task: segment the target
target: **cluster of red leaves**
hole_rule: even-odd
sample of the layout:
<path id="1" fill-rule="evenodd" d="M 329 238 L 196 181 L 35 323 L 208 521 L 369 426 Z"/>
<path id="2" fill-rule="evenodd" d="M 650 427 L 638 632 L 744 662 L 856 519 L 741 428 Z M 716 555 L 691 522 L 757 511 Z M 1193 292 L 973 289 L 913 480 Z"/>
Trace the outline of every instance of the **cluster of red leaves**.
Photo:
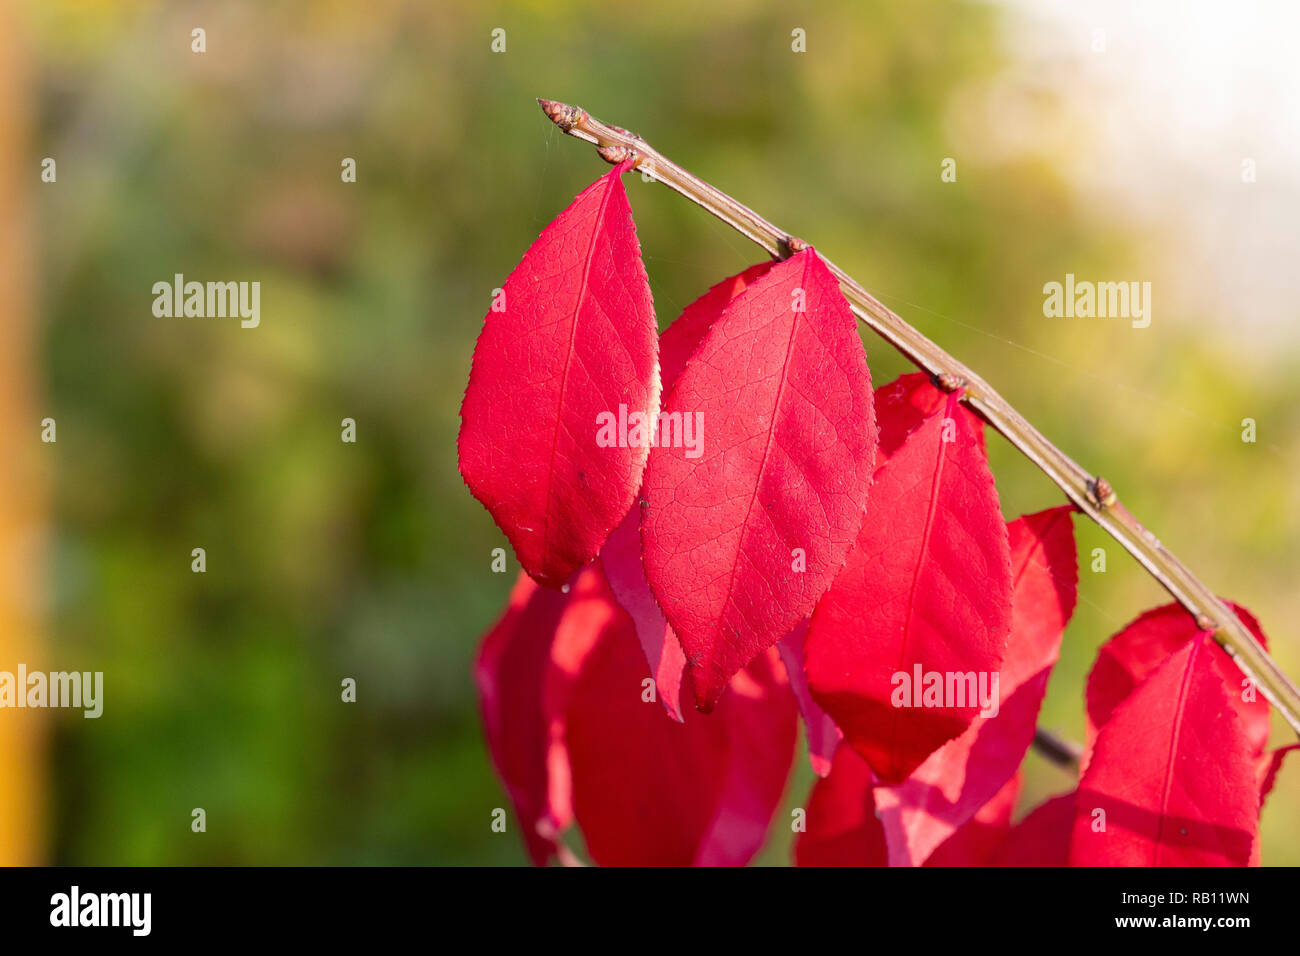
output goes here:
<path id="1" fill-rule="evenodd" d="M 1070 505 L 1003 522 L 979 418 L 918 373 L 874 391 L 856 324 L 833 276 L 812 248 L 719 282 L 658 336 L 651 295 L 624 186 L 627 161 L 590 186 L 540 234 L 493 303 L 475 350 L 459 442 L 461 474 L 510 540 L 522 569 L 504 614 L 484 638 L 476 670 L 490 748 L 536 863 L 568 854 L 559 837 L 575 820 L 597 864 L 746 864 L 761 847 L 787 786 L 801 713 L 817 782 L 797 823 L 796 861 L 801 865 L 1244 864 L 1258 861 L 1257 816 L 1285 751 L 1267 752 L 1269 711 L 1227 656 L 1177 604 L 1147 612 L 1104 645 L 1087 685 L 1088 742 L 1078 789 L 1044 804 L 1012 827 L 1022 764 L 1077 593 L 1077 563 Z M 996 708 L 967 695 L 918 690 L 935 674 L 988 677 Z M 640 441 L 598 442 L 599 417 L 652 423 Z M 691 415 L 705 427 L 698 447 L 649 439 Z M 915 674 L 917 701 L 898 691 Z M 1237 607 L 1241 619 L 1263 640 L 1253 616 Z"/>

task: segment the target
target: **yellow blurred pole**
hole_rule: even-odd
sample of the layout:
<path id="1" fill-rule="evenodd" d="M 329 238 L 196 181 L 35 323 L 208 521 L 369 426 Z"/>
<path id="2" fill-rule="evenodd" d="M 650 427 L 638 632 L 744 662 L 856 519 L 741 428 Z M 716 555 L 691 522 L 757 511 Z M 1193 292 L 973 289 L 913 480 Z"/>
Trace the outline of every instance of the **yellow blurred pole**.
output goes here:
<path id="1" fill-rule="evenodd" d="M 0 670 L 15 672 L 19 662 L 34 670 L 41 665 L 37 635 L 42 579 L 45 518 L 44 460 L 56 446 L 41 444 L 40 422 L 46 413 L 36 414 L 36 356 L 31 276 L 34 263 L 28 204 L 31 189 L 40 182 L 40 165 L 29 155 L 27 134 L 30 128 L 24 23 L 15 2 L 0 1 Z M 43 710 L 0 708 L 0 865 L 41 863 L 45 854 Z"/>

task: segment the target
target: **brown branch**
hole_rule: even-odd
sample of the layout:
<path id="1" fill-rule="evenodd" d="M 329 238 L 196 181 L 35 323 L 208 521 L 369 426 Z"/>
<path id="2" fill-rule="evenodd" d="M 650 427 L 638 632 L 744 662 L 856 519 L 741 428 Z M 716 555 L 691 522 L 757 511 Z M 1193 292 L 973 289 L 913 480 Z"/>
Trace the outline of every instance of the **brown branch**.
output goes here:
<path id="1" fill-rule="evenodd" d="M 919 368 L 964 389 L 961 399 L 1050 478 L 1084 514 L 1088 515 L 1140 563 L 1196 620 L 1199 628 L 1209 631 L 1292 727 L 1300 734 L 1300 690 L 1220 599 L 1134 518 L 1104 479 L 1093 476 L 1057 448 L 978 375 L 904 321 L 829 260 L 824 260 L 838 280 L 854 314 Z M 602 158 L 613 163 L 635 155 L 637 168 L 691 200 L 777 258 L 784 258 L 806 245 L 724 193 L 669 160 L 637 136 L 598 121 L 579 107 L 538 99 L 547 116 L 567 134 L 597 145 Z"/>
<path id="2" fill-rule="evenodd" d="M 1052 763 L 1074 774 L 1078 774 L 1082 750 L 1079 745 L 1042 728 L 1037 728 L 1033 741 L 1033 747 L 1039 754 Z"/>

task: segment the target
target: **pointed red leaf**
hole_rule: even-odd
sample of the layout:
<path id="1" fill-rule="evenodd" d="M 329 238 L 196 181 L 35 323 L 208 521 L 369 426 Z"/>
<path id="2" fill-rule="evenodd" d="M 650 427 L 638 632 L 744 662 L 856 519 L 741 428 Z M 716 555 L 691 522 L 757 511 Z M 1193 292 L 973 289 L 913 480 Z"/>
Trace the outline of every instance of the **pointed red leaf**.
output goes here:
<path id="1" fill-rule="evenodd" d="M 815 783 L 807 802 L 805 824 L 806 830 L 797 837 L 794 849 L 795 863 L 800 866 L 887 866 L 887 855 L 884 832 L 872 801 L 873 774 L 864 759 L 850 747 L 840 747 L 836 752 L 830 773 Z"/>
<path id="2" fill-rule="evenodd" d="M 591 591 L 576 596 L 568 615 L 582 616 L 584 628 L 597 630 L 596 647 L 585 662 L 566 711 L 565 744 L 572 771 L 574 812 L 593 860 L 603 865 L 744 865 L 761 846 L 773 815 L 780 803 L 793 758 L 797 721 L 793 696 L 772 650 L 733 677 L 729 692 L 708 717 L 687 710 L 683 724 L 669 719 L 660 707 L 643 701 L 644 660 L 631 621 L 608 592 Z M 683 685 L 684 704 L 691 701 L 689 684 Z M 583 573 L 600 579 L 595 568 Z"/>
<path id="3" fill-rule="evenodd" d="M 520 573 L 503 614 L 484 639 L 474 668 L 489 750 L 514 805 L 530 856 L 536 864 L 544 864 L 555 851 L 554 835 L 570 821 L 571 812 L 565 787 L 553 788 L 548 766 L 549 722 L 544 713 L 544 676 L 550 671 L 553 635 L 568 598 L 559 592 L 539 588 L 530 578 Z M 552 686 L 552 695 L 561 696 L 559 684 Z"/>
<path id="4" fill-rule="evenodd" d="M 1090 749 L 1098 731 L 1118 705 L 1168 656 L 1197 637 L 1200 632 L 1192 615 L 1176 603 L 1170 603 L 1144 613 L 1108 641 L 1101 649 L 1086 685 L 1087 718 L 1087 741 Z M 1245 678 L 1227 653 L 1216 644 L 1211 644 L 1208 653 L 1243 724 L 1243 728 L 1256 754 L 1262 754 L 1267 746 L 1270 729 L 1269 703 L 1245 683 Z M 1231 602 L 1225 602 L 1261 643 L 1266 645 L 1266 639 L 1257 621 L 1249 611 Z M 1253 700 L 1242 699 L 1248 689 Z"/>
<path id="5" fill-rule="evenodd" d="M 1168 657 L 1115 709 L 1099 731 L 1091 759 L 1078 788 L 1070 854 L 1071 865 L 1185 866 L 1246 865 L 1251 862 L 1258 821 L 1259 791 L 1252 748 L 1210 653 L 1213 643 L 1203 634 Z"/>
<path id="6" fill-rule="evenodd" d="M 841 747 L 836 753 L 830 774 L 816 782 L 807 802 L 806 830 L 797 837 L 794 855 L 798 866 L 889 866 L 884 830 L 873 800 L 873 774 L 863 758 L 850 747 Z M 1020 779 L 1016 774 L 968 821 L 939 846 L 926 864 L 934 866 L 960 866 L 983 865 L 1000 845 L 1010 827 L 1011 814 L 1019 791 Z"/>
<path id="7" fill-rule="evenodd" d="M 517 810 L 530 856 L 540 865 L 556 854 L 558 834 L 577 816 L 594 861 L 605 864 L 741 865 L 761 847 L 783 792 L 792 762 L 797 724 L 793 695 L 772 649 L 733 678 L 728 695 L 711 717 L 688 712 L 684 724 L 674 722 L 644 696 L 646 668 L 630 616 L 617 604 L 598 565 L 579 572 L 565 594 L 542 589 L 522 574 L 504 616 L 486 636 L 476 668 L 491 752 Z"/>
<path id="8" fill-rule="evenodd" d="M 1058 656 L 1062 635 L 1077 601 L 1078 568 L 1071 516 L 1074 507 L 1067 505 L 1027 515 L 1007 524 L 1014 580 L 1012 628 L 999 677 L 999 708 L 996 716 L 977 716 L 965 733 L 936 750 L 900 786 L 877 788 L 876 799 L 889 844 L 891 865 L 915 865 L 928 859 L 935 849 L 975 816 L 1017 772 L 1034 737 L 1039 712 L 1050 674 Z"/>
<path id="9" fill-rule="evenodd" d="M 808 744 L 810 765 L 818 776 L 824 777 L 830 772 L 832 760 L 842 736 L 839 729 L 825 712 L 812 698 L 804 668 L 804 646 L 807 630 L 807 622 L 801 622 L 793 631 L 780 641 L 777 645 L 805 725 Z"/>
<path id="10" fill-rule="evenodd" d="M 775 649 L 769 649 L 732 677 L 727 698 L 710 717 L 691 716 L 703 722 L 720 717 L 728 722 L 725 764 L 727 771 L 716 813 L 693 860 L 697 866 L 739 866 L 747 864 L 765 842 L 774 814 L 781 804 L 793 762 L 798 725 L 794 698 Z"/>
<path id="11" fill-rule="evenodd" d="M 1271 753 L 1262 756 L 1259 761 L 1260 791 L 1260 799 L 1261 807 L 1274 787 L 1282 765 L 1287 754 L 1294 751 L 1300 750 L 1300 743 L 1295 743 L 1274 749 Z"/>
<path id="12" fill-rule="evenodd" d="M 611 588 L 620 604 L 632 617 L 658 689 L 658 695 L 670 715 L 680 721 L 680 683 L 685 664 L 684 652 L 655 601 L 646 578 L 641 554 L 640 507 L 634 506 L 622 523 L 611 533 L 601 553 L 602 563 Z M 715 285 L 688 306 L 660 337 L 660 368 L 663 395 L 667 394 L 706 334 L 728 304 L 754 280 L 767 272 L 774 263 L 765 261 Z"/>
<path id="13" fill-rule="evenodd" d="M 874 458 L 875 435 L 869 374 L 854 320 L 833 276 L 810 248 L 771 268 L 730 303 L 712 327 L 668 396 L 664 413 L 696 416 L 704 427 L 702 457 L 690 457 L 691 448 L 661 445 L 653 449 L 646 472 L 643 534 L 645 566 L 654 594 L 686 651 L 700 708 L 711 708 L 734 672 L 780 639 L 808 615 L 842 563 L 861 521 Z M 795 548 L 803 549 L 805 570 L 795 571 Z"/>
<path id="14" fill-rule="evenodd" d="M 927 867 L 986 866 L 990 859 L 1000 848 L 1011 830 L 1011 817 L 1021 786 L 1021 776 L 1015 772 L 988 802 L 984 804 L 972 817 L 954 830 L 926 859 L 923 865 Z"/>
<path id="15" fill-rule="evenodd" d="M 977 694 L 966 694 L 971 678 L 988 692 L 1001 664 L 1011 622 L 1011 570 L 1007 535 L 986 457 L 977 440 L 977 420 L 950 395 L 943 414 L 924 419 L 877 472 L 859 538 L 844 567 L 812 616 L 806 651 L 806 668 L 813 694 L 884 783 L 900 783 L 941 745 L 962 733 L 981 709 Z M 951 698 L 922 694 L 936 676 Z"/>
<path id="16" fill-rule="evenodd" d="M 1071 792 L 1049 799 L 1036 808 L 1011 830 L 989 861 L 990 866 L 1062 867 L 1068 866 L 1070 841 L 1075 815 L 1075 792 Z"/>
<path id="17" fill-rule="evenodd" d="M 621 440 L 616 448 L 598 442 L 599 416 L 642 413 L 652 422 L 658 411 L 657 335 L 651 295 L 621 177 L 631 163 L 623 163 L 588 187 L 541 234 L 506 281 L 476 344 L 458 444 L 461 474 L 474 495 L 483 503 L 510 541 L 523 568 L 541 584 L 557 588 L 595 556 L 605 538 L 632 505 L 648 457 L 648 443 Z"/>
<path id="18" fill-rule="evenodd" d="M 670 716 L 681 723 L 680 693 L 685 663 L 684 652 L 655 601 L 646 579 L 642 562 L 639 527 L 640 507 L 634 506 L 625 519 L 610 535 L 601 551 L 601 563 L 612 592 L 619 603 L 632 619 L 656 687 L 656 695 Z"/>
<path id="19" fill-rule="evenodd" d="M 667 395 L 709 331 L 727 306 L 749 286 L 773 267 L 776 262 L 768 261 L 751 266 L 745 270 L 714 285 L 699 298 L 686 307 L 660 337 L 660 364 L 663 394 Z"/>

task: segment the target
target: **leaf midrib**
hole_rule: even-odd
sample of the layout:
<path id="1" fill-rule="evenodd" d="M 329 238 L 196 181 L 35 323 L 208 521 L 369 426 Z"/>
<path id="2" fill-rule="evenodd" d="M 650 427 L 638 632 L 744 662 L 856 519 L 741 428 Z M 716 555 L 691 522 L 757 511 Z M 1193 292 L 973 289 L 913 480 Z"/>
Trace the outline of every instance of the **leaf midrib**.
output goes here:
<path id="1" fill-rule="evenodd" d="M 1204 643 L 1204 634 L 1199 634 L 1196 638 L 1182 680 L 1174 713 L 1173 732 L 1167 757 L 1160 804 L 1156 836 L 1153 846 L 1153 865 L 1159 865 L 1160 851 L 1163 843 L 1164 831 L 1168 813 L 1168 804 L 1173 782 L 1173 774 L 1182 727 L 1182 716 L 1197 657 Z"/>
<path id="2" fill-rule="evenodd" d="M 938 449 L 937 458 L 933 471 L 933 482 L 917 560 L 908 596 L 907 611 L 903 626 L 902 637 L 899 652 L 899 661 L 896 671 L 901 672 L 906 660 L 906 656 L 914 614 L 915 600 L 921 574 L 929 552 L 929 543 L 937 507 L 945 463 L 944 442 L 941 435 L 937 445 Z M 894 714 L 888 739 L 892 742 L 896 741 L 898 724 L 901 716 L 901 708 L 894 708 Z M 953 405 L 950 401 L 945 412 L 945 418 Z"/>
<path id="3" fill-rule="evenodd" d="M 726 603 L 734 603 L 732 597 L 735 580 L 750 525 L 750 519 L 771 451 L 777 416 L 788 379 L 788 373 L 795 335 L 799 325 L 799 312 L 792 310 L 791 325 L 781 369 L 781 375 L 764 444 L 763 456 L 756 474 L 756 478 L 744 518 L 740 526 L 740 533 L 726 592 Z M 723 629 L 721 614 L 713 632 L 714 653 L 710 655 L 710 665 L 717 664 L 717 639 Z M 805 280 L 809 272 L 806 263 L 797 287 L 807 289 Z"/>
<path id="4" fill-rule="evenodd" d="M 561 377 L 550 455 L 548 459 L 546 503 L 543 514 L 544 521 L 542 539 L 544 552 L 549 553 L 550 547 L 549 530 L 551 526 L 551 506 L 554 488 L 555 458 L 558 447 L 558 437 L 562 425 L 568 377 L 576 346 L 578 321 L 586 295 L 598 237 L 602 232 L 605 222 L 605 212 L 617 181 L 611 180 L 607 185 L 595 217 L 595 225 L 590 235 L 584 261 L 583 272 L 570 325 L 570 336 Z"/>

